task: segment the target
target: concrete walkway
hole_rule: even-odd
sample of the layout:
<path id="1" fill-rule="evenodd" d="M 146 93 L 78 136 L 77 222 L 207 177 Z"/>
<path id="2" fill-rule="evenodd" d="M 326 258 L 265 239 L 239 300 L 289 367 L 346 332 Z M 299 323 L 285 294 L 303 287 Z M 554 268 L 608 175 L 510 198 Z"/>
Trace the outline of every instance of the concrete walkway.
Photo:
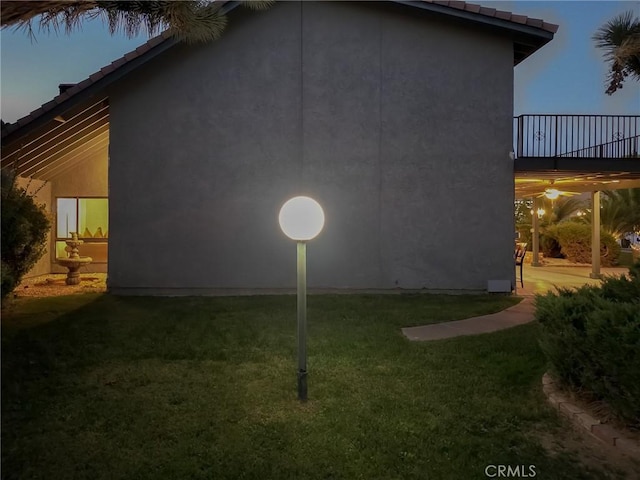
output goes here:
<path id="1" fill-rule="evenodd" d="M 601 280 L 589 278 L 591 268 L 587 266 L 552 266 L 534 267 L 524 264 L 524 289 L 518 282 L 517 295 L 525 298 L 518 304 L 497 313 L 461 320 L 429 325 L 403 328 L 402 333 L 411 341 L 429 341 L 467 335 L 473 335 L 492 332 L 531 322 L 534 318 L 533 297 L 537 294 L 543 294 L 558 287 L 577 287 L 587 284 L 599 284 Z M 629 273 L 627 268 L 602 268 L 600 272 L 604 275 L 617 275 Z"/>
<path id="2" fill-rule="evenodd" d="M 533 301 L 532 297 L 525 297 L 523 301 L 516 305 L 497 313 L 461 320 L 423 326 L 403 328 L 402 332 L 409 340 L 418 341 L 436 340 L 466 335 L 472 335 L 492 332 L 524 324 L 533 321 Z"/>

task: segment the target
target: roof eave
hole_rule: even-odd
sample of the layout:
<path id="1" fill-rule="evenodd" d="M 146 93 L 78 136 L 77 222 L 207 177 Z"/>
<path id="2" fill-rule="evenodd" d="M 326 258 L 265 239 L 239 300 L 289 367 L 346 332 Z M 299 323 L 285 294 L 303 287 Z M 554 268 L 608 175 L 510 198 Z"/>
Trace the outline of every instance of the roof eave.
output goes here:
<path id="1" fill-rule="evenodd" d="M 150 49 L 145 54 L 135 58 L 89 85 L 85 88 L 75 93 L 32 120 L 22 125 L 18 124 L 16 128 L 7 132 L 2 138 L 2 145 L 11 143 L 29 132 L 40 127 L 53 120 L 56 116 L 64 114 L 72 106 L 88 100 L 93 97 L 102 93 L 107 86 L 121 78 L 135 69 L 173 46 L 178 41 L 172 38 L 167 38 L 156 46 Z"/>
<path id="2" fill-rule="evenodd" d="M 514 43 L 519 46 L 528 47 L 529 52 L 523 57 L 519 59 L 514 59 L 514 66 L 551 41 L 554 37 L 554 32 L 522 23 L 518 23 L 465 10 L 454 8 L 444 5 L 417 0 L 391 0 L 395 3 L 412 7 L 458 19 L 488 26 L 510 32 L 513 36 Z"/>
<path id="3" fill-rule="evenodd" d="M 34 118 L 29 119 L 21 124 L 21 122 L 30 116 L 25 117 L 12 124 L 4 124 L 1 134 L 2 145 L 7 145 L 26 135 L 30 132 L 52 121 L 56 117 L 63 114 L 74 106 L 104 92 L 106 87 L 178 43 L 176 37 L 167 37 L 160 40 L 161 35 L 154 38 L 160 41 L 147 49 L 136 57 L 129 60 L 98 79 L 89 83 L 86 87 L 82 88 L 82 82 L 74 87 L 70 88 L 66 93 L 58 96 L 50 103 L 56 102 L 56 104 Z M 238 6 L 240 1 L 228 1 L 222 6 L 221 11 L 226 14 Z M 153 38 L 139 49 L 144 47 L 155 40 Z M 74 93 L 74 89 L 81 89 Z M 124 59 L 131 54 L 126 54 Z"/>

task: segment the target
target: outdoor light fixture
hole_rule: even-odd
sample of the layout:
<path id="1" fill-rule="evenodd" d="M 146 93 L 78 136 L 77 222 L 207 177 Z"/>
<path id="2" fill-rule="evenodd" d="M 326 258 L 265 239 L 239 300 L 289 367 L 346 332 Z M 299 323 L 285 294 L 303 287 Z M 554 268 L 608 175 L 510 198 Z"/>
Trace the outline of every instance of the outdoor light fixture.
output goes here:
<path id="1" fill-rule="evenodd" d="M 554 200 L 558 198 L 560 194 L 560 191 L 556 189 L 552 188 L 550 189 L 546 189 L 544 195 L 549 199 Z"/>
<path id="2" fill-rule="evenodd" d="M 279 218 L 280 227 L 289 238 L 300 241 L 307 241 L 316 237 L 322 229 L 324 224 L 324 213 L 320 205 L 314 200 L 308 197 L 300 196 L 288 200 L 282 207 L 280 211 Z"/>
<path id="3" fill-rule="evenodd" d="M 537 211 L 538 218 L 540 218 L 545 214 L 545 210 L 543 208 L 539 208 Z"/>
<path id="4" fill-rule="evenodd" d="M 307 376 L 306 353 L 306 242 L 316 237 L 321 231 L 324 225 L 324 213 L 319 203 L 309 197 L 299 196 L 289 199 L 281 208 L 279 214 L 279 223 L 282 230 L 289 238 L 297 241 L 297 310 L 298 332 L 298 370 L 297 374 L 298 396 L 299 400 L 307 401 Z"/>

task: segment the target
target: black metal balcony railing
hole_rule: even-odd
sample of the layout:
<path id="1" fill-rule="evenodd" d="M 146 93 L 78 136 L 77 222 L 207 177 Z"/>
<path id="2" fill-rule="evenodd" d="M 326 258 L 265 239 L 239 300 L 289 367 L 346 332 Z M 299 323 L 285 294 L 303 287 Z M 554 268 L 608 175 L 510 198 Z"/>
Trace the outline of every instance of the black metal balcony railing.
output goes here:
<path id="1" fill-rule="evenodd" d="M 550 115 L 521 115 L 514 118 L 514 135 L 516 157 L 565 157 L 588 158 L 622 158 L 637 157 L 640 144 L 640 116 L 622 115 Z"/>

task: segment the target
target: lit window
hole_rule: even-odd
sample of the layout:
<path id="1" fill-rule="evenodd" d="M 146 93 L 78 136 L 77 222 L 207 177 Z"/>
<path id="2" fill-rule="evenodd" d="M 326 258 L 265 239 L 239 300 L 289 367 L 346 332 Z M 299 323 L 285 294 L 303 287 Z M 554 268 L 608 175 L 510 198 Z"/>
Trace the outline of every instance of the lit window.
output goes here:
<path id="1" fill-rule="evenodd" d="M 66 250 L 67 246 L 64 240 L 70 238 L 72 232 L 77 232 L 79 237 L 84 241 L 91 253 L 97 249 L 101 250 L 98 244 L 93 248 L 87 245 L 91 243 L 102 244 L 104 248 L 104 261 L 106 261 L 106 245 L 109 233 L 108 224 L 108 198 L 79 198 L 57 198 L 56 239 L 56 257 L 66 256 Z"/>

